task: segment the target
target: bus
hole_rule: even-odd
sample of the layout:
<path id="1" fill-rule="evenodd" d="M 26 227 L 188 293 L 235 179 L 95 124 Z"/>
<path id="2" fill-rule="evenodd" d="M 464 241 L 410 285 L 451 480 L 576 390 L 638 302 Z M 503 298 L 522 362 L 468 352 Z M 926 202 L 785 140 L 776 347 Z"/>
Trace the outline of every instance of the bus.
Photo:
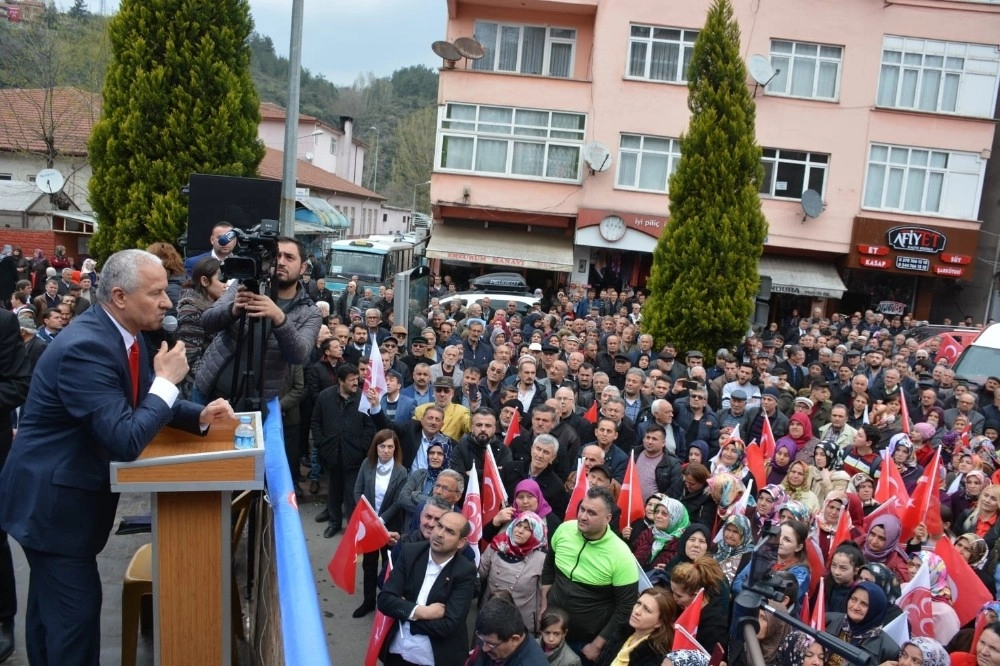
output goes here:
<path id="1" fill-rule="evenodd" d="M 359 293 L 366 287 L 392 286 L 396 273 L 412 268 L 417 265 L 413 243 L 402 241 L 386 241 L 366 239 L 349 239 L 335 241 L 331 244 L 328 254 L 326 285 L 333 291 L 343 291 L 348 283 L 356 276 L 359 283 L 358 288 Z"/>

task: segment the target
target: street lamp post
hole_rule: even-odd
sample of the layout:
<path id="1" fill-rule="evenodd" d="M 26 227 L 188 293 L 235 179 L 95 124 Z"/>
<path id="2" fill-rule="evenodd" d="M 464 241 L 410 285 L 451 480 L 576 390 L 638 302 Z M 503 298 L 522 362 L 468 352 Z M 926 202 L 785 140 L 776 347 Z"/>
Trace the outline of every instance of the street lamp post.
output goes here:
<path id="1" fill-rule="evenodd" d="M 373 126 L 368 129 L 376 130 L 375 155 L 373 185 L 372 190 L 377 192 L 378 175 L 379 167 L 379 141 L 380 131 L 378 127 Z"/>
<path id="2" fill-rule="evenodd" d="M 414 227 L 413 226 L 416 210 L 416 199 L 418 188 L 422 187 L 431 183 L 429 179 L 428 181 L 418 184 L 413 187 L 413 199 L 411 207 L 410 225 L 409 226 L 408 231 L 412 231 Z"/>
<path id="3" fill-rule="evenodd" d="M 294 238 L 295 190 L 297 182 L 296 163 L 298 122 L 300 99 L 299 89 L 300 83 L 303 16 L 303 8 L 304 0 L 293 0 L 292 5 L 289 62 L 288 102 L 286 111 L 280 216 L 280 226 L 282 235 Z"/>

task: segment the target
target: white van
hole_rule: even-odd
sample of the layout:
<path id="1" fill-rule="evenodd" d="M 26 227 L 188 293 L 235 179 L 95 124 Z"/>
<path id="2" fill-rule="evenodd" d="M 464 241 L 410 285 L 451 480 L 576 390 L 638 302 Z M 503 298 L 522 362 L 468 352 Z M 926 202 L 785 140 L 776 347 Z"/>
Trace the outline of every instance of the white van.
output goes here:
<path id="1" fill-rule="evenodd" d="M 971 381 L 982 387 L 988 377 L 1000 377 L 1000 322 L 990 325 L 982 331 L 976 339 L 968 345 L 959 357 L 954 366 L 956 378 Z"/>

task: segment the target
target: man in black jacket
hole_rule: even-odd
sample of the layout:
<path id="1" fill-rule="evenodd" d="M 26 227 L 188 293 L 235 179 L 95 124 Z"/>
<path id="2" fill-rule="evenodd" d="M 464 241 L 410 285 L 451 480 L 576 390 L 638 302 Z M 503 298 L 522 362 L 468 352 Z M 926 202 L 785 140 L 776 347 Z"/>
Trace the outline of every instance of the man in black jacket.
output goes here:
<path id="1" fill-rule="evenodd" d="M 461 474 L 468 476 L 474 463 L 481 489 L 483 487 L 484 479 L 484 466 L 487 446 L 491 448 L 499 471 L 513 459 L 510 449 L 496 436 L 497 428 L 497 418 L 493 411 L 487 408 L 480 408 L 471 416 L 472 432 L 463 436 L 452 452 L 451 469 Z"/>
<path id="2" fill-rule="evenodd" d="M 320 461 L 327 471 L 329 492 L 326 509 L 316 517 L 317 522 L 329 521 L 324 533 L 324 538 L 333 538 L 341 529 L 344 508 L 349 517 L 354 511 L 354 487 L 356 478 L 376 432 L 375 426 L 370 415 L 360 411 L 359 372 L 356 366 L 345 362 L 337 368 L 337 386 L 324 389 L 317 398 L 312 417 L 311 428 Z"/>

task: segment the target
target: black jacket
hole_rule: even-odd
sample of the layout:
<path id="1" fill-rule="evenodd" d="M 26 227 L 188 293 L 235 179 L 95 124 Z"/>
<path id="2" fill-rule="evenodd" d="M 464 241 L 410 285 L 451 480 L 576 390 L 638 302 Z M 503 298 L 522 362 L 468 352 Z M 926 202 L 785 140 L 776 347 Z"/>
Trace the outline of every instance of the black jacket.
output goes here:
<path id="1" fill-rule="evenodd" d="M 656 651 L 647 639 L 638 644 L 629 655 L 628 666 L 660 666 L 667 653 Z M 626 626 L 625 630 L 616 634 L 614 638 L 606 643 L 596 662 L 596 666 L 611 666 L 627 640 L 634 632 L 631 627 Z"/>
<path id="2" fill-rule="evenodd" d="M 680 461 L 675 456 L 664 450 L 662 459 L 655 469 L 655 479 L 658 492 L 666 493 L 670 498 L 680 498 L 684 488 Z M 641 453 L 637 455 L 645 455 Z"/>
<path id="3" fill-rule="evenodd" d="M 360 469 L 376 432 L 372 418 L 359 410 L 360 397 L 359 393 L 345 399 L 340 395 L 339 387 L 335 386 L 322 391 L 317 398 L 312 417 L 311 428 L 313 438 L 321 463 L 327 467 L 340 467 L 345 470 L 355 470 Z"/>

